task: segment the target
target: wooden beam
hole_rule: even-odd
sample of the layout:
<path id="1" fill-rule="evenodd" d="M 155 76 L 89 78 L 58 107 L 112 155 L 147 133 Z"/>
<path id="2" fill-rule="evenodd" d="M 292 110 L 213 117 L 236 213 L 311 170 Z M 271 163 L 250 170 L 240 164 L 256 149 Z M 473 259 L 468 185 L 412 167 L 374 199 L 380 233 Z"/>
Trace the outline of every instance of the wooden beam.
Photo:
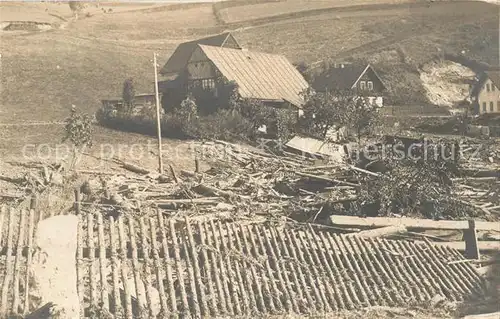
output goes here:
<path id="1" fill-rule="evenodd" d="M 498 319 L 500 316 L 500 312 L 494 312 L 496 313 L 492 313 L 473 315 L 469 315 L 462 318 L 463 319 Z"/>
<path id="2" fill-rule="evenodd" d="M 370 238 L 386 236 L 406 231 L 406 227 L 405 227 L 401 225 L 396 225 L 392 226 L 389 226 L 373 229 L 363 231 L 353 234 L 359 237 L 366 238 Z"/>
<path id="3" fill-rule="evenodd" d="M 403 217 L 399 218 L 383 217 L 361 217 L 338 215 L 333 215 L 330 219 L 332 224 L 355 228 L 358 227 L 364 227 L 368 228 L 373 227 L 383 227 L 399 225 L 407 228 L 418 229 L 452 230 L 461 230 L 468 229 L 469 225 L 468 221 L 456 221 L 442 220 L 438 221 L 429 219 L 418 219 Z M 481 231 L 496 231 L 500 232 L 500 224 L 496 222 L 475 221 L 476 230 Z"/>
<path id="4" fill-rule="evenodd" d="M 480 251 L 500 251 L 500 241 L 478 241 L 477 244 L 477 249 Z M 431 244 L 438 246 L 446 246 L 450 248 L 456 249 L 460 251 L 466 251 L 466 245 L 465 241 L 457 241 L 455 242 L 434 242 Z"/>

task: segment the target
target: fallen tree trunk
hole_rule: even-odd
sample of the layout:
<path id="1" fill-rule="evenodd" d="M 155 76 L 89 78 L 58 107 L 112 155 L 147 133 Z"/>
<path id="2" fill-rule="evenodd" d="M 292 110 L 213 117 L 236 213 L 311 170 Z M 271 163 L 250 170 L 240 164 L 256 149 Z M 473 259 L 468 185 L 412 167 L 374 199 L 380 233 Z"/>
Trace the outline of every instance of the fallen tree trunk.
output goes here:
<path id="1" fill-rule="evenodd" d="M 203 184 L 199 184 L 198 186 L 193 189 L 194 190 L 198 192 L 202 192 L 207 194 L 210 195 L 219 196 L 223 197 L 227 199 L 232 198 L 248 199 L 250 198 L 242 195 L 236 194 L 232 192 L 221 190 L 217 188 Z"/>
<path id="2" fill-rule="evenodd" d="M 315 179 L 320 181 L 324 181 L 330 183 L 336 183 L 345 185 L 353 187 L 360 187 L 360 185 L 345 181 L 343 181 L 326 177 L 322 176 L 319 176 L 311 174 L 300 172 L 296 172 L 296 173 L 298 176 L 310 178 Z"/>
<path id="3" fill-rule="evenodd" d="M 206 197 L 204 198 L 182 199 L 165 199 L 161 200 L 153 201 L 159 208 L 167 208 L 176 207 L 179 205 L 215 205 L 221 202 L 220 198 L 218 197 Z"/>
<path id="4" fill-rule="evenodd" d="M 131 163 L 122 162 L 121 164 L 123 168 L 135 173 L 146 175 L 151 173 L 150 171 L 146 169 Z"/>

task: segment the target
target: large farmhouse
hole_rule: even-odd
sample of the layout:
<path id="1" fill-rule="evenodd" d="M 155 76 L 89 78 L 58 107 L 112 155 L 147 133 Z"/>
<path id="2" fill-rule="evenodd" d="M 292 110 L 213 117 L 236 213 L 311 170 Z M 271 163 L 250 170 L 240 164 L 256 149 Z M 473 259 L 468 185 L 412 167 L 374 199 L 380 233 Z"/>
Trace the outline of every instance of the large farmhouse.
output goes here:
<path id="1" fill-rule="evenodd" d="M 371 103 L 378 106 L 383 106 L 383 94 L 385 87 L 381 79 L 371 65 L 367 64 L 364 65 L 345 63 L 334 64 L 334 65 L 323 73 L 315 78 L 312 84 L 312 86 L 316 91 L 321 92 L 339 90 L 352 90 L 368 97 Z"/>
<path id="2" fill-rule="evenodd" d="M 204 38 L 203 38 L 188 42 L 183 43 L 178 46 L 167 62 L 160 71 L 160 75 L 167 77 L 172 76 L 177 76 L 178 74 L 183 72 L 192 54 L 199 44 L 227 48 L 240 49 L 242 48 L 230 32 Z"/>
<path id="3" fill-rule="evenodd" d="M 216 98 L 221 95 L 224 88 L 228 83 L 234 83 L 238 88 L 238 94 L 244 98 L 259 100 L 265 104 L 276 107 L 299 108 L 303 105 L 304 101 L 301 93 L 309 87 L 308 83 L 290 62 L 284 56 L 243 50 L 229 33 L 219 37 L 211 37 L 218 40 L 207 44 L 205 40 L 200 40 L 182 44 L 177 49 L 161 71 L 163 75 L 176 75 L 173 79 L 161 82 L 160 87 L 163 94 L 163 104 L 166 109 L 169 103 L 179 103 L 179 98 L 184 98 L 187 92 L 198 92 L 203 91 L 204 95 Z M 188 56 L 184 58 L 178 57 L 179 52 L 184 52 Z"/>

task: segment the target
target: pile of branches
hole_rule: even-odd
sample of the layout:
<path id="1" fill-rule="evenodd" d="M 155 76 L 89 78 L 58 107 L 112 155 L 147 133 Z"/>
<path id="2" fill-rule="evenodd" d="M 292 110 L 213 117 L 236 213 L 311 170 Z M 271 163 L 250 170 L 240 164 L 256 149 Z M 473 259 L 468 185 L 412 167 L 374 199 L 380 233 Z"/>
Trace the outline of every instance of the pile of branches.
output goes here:
<path id="1" fill-rule="evenodd" d="M 205 171 L 175 171 L 172 166 L 164 176 L 129 163 L 122 163 L 122 167 L 139 175 L 121 174 L 89 182 L 107 188 L 92 199 L 103 205 L 109 205 L 108 211 L 113 214 L 128 213 L 142 214 L 145 207 L 160 208 L 165 214 L 176 215 L 182 214 L 203 216 L 212 214 L 222 217 L 286 217 L 302 221 L 320 221 L 334 214 L 367 215 L 373 216 L 389 215 L 423 216 L 428 218 L 461 219 L 466 216 L 480 215 L 483 211 L 465 203 L 455 181 L 461 176 L 457 161 L 439 159 L 422 161 L 406 159 L 395 160 L 390 157 L 378 161 L 384 169 L 377 172 L 374 165 L 364 166 L 347 158 L 341 163 L 284 152 L 278 153 L 272 149 L 265 150 L 242 146 L 220 141 L 200 143 L 195 161 L 197 167 L 202 163 L 212 167 Z"/>

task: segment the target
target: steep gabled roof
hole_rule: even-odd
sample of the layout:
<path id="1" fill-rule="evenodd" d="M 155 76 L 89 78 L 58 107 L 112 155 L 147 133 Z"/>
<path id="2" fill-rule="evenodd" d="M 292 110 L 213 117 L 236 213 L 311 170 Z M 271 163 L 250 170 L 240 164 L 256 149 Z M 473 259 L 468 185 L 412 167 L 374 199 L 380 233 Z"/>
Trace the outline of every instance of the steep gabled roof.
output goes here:
<path id="1" fill-rule="evenodd" d="M 330 89 L 347 90 L 353 88 L 359 80 L 368 70 L 372 70 L 372 71 L 379 79 L 382 82 L 380 78 L 372 67 L 368 64 L 360 65 L 362 64 L 344 64 L 343 67 L 338 67 L 332 68 L 326 71 L 321 75 L 318 76 L 314 79 L 313 84 L 314 89 L 319 91 L 323 91 L 326 89 Z"/>
<path id="2" fill-rule="evenodd" d="M 160 71 L 160 74 L 164 75 L 176 73 L 182 71 L 185 67 L 191 56 L 193 52 L 197 47 L 198 44 L 201 44 L 210 46 L 223 47 L 230 37 L 236 44 L 237 42 L 235 38 L 228 32 L 217 35 L 213 36 L 195 40 L 189 42 L 181 43 L 176 49 L 172 55 L 167 62 Z M 238 48 L 241 48 L 238 43 Z"/>
<path id="3" fill-rule="evenodd" d="M 487 71 L 486 74 L 489 79 L 493 82 L 498 89 L 500 89 L 500 71 Z"/>
<path id="4" fill-rule="evenodd" d="M 292 64 L 284 56 L 257 52 L 252 52 L 234 49 L 216 47 L 203 45 L 198 46 L 210 61 L 211 60 L 219 71 L 230 81 L 234 81 L 238 84 L 240 95 L 245 98 L 252 98 L 271 101 L 287 101 L 296 106 L 301 106 L 304 102 L 301 92 L 309 87 L 308 83 Z"/>
<path id="5" fill-rule="evenodd" d="M 500 71 L 487 71 L 483 73 L 482 73 L 477 76 L 477 81 L 473 86 L 471 92 L 471 97 L 476 98 L 479 94 L 483 88 L 487 80 L 490 79 L 497 88 L 500 89 Z"/>

